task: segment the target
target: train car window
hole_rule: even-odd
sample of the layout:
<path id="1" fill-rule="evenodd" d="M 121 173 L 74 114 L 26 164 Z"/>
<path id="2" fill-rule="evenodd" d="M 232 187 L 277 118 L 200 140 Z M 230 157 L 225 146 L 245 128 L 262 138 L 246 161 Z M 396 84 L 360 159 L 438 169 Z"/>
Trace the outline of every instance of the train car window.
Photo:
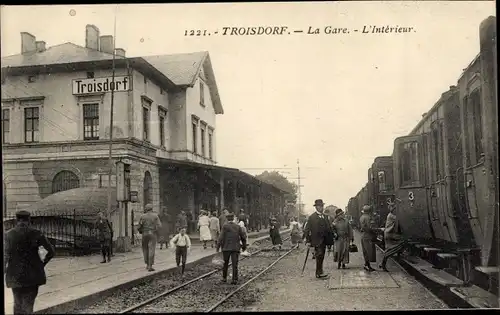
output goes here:
<path id="1" fill-rule="evenodd" d="M 418 144 L 415 140 L 411 142 L 403 143 L 400 148 L 401 155 L 400 156 L 400 180 L 402 186 L 410 185 L 419 183 L 419 171 L 418 148 Z"/>
<path id="2" fill-rule="evenodd" d="M 439 132 L 437 128 L 436 128 L 432 130 L 432 154 L 433 152 L 432 158 L 433 170 L 432 179 L 433 181 L 437 181 L 440 177 L 440 169 L 439 165 L 440 157 L 440 143 Z"/>
<path id="3" fill-rule="evenodd" d="M 473 165 L 479 163 L 483 152 L 483 143 L 482 120 L 482 106 L 480 98 L 480 90 L 478 89 L 470 93 L 469 97 L 464 100 L 466 106 L 466 110 L 465 112 L 468 117 L 466 118 L 467 144 L 467 149 L 466 158 L 470 165 Z"/>
<path id="4" fill-rule="evenodd" d="M 383 171 L 379 171 L 378 174 L 379 192 L 383 192 L 386 191 L 387 187 L 386 189 L 385 172 Z"/>

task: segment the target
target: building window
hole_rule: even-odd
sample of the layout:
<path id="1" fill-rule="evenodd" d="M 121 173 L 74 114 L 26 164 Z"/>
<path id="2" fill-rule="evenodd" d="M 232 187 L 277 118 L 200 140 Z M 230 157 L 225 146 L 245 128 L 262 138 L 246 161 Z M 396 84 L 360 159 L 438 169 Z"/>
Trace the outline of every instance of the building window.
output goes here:
<path id="1" fill-rule="evenodd" d="M 163 147 L 165 147 L 165 116 L 160 114 L 159 117 L 159 127 L 160 141 L 160 145 Z"/>
<path id="2" fill-rule="evenodd" d="M 153 198 L 152 179 L 151 175 L 149 171 L 146 171 L 145 174 L 143 186 L 143 196 L 144 200 L 143 203 L 143 207 L 144 207 L 148 204 L 152 204 Z"/>
<path id="3" fill-rule="evenodd" d="M 150 118 L 150 109 L 147 107 L 143 107 L 143 140 L 146 141 L 150 141 L 150 134 L 149 130 Z"/>
<path id="4" fill-rule="evenodd" d="M 204 89 L 204 84 L 200 79 L 200 105 L 205 106 L 204 97 L 205 92 Z"/>
<path id="5" fill-rule="evenodd" d="M 77 188 L 79 188 L 80 184 L 77 175 L 70 171 L 62 171 L 58 173 L 57 173 L 52 182 L 52 193 L 55 193 L 72 189 Z"/>
<path id="6" fill-rule="evenodd" d="M 385 172 L 383 171 L 379 171 L 377 175 L 378 175 L 379 192 L 383 192 L 386 191 L 386 183 Z"/>
<path id="7" fill-rule="evenodd" d="M 210 160 L 213 160 L 213 130 L 209 129 L 208 134 L 208 156 Z"/>
<path id="8" fill-rule="evenodd" d="M 197 135 L 198 123 L 198 119 L 192 117 L 192 133 L 193 145 L 192 147 L 193 153 L 197 154 L 198 153 L 197 150 L 198 146 L 197 145 Z"/>
<path id="9" fill-rule="evenodd" d="M 29 107 L 24 109 L 24 117 L 25 141 L 26 143 L 39 142 L 39 107 Z"/>
<path id="10" fill-rule="evenodd" d="M 99 140 L 99 104 L 95 103 L 96 104 L 84 104 L 83 107 L 84 132 L 84 140 Z"/>
<path id="11" fill-rule="evenodd" d="M 2 143 L 9 143 L 10 122 L 10 109 L 2 109 L 2 118 L 1 116 L 2 122 L 1 126 L 2 130 Z"/>
<path id="12" fill-rule="evenodd" d="M 89 71 L 88 73 L 87 71 L 87 78 L 90 79 L 95 77 L 95 73 L 93 71 Z"/>
<path id="13" fill-rule="evenodd" d="M 206 125 L 202 124 L 200 128 L 201 152 L 201 154 L 204 158 L 206 154 L 206 149 L 205 145 L 206 139 Z"/>
<path id="14" fill-rule="evenodd" d="M 400 147 L 401 156 L 400 157 L 400 180 L 402 186 L 418 184 L 419 183 L 418 150 L 418 143 L 415 141 L 401 144 Z"/>

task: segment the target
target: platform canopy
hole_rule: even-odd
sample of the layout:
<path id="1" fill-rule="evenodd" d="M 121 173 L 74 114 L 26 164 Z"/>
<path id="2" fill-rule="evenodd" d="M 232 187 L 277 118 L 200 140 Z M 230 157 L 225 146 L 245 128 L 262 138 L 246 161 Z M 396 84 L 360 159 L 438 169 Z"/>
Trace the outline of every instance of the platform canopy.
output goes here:
<path id="1" fill-rule="evenodd" d="M 108 192 L 107 188 L 77 188 L 56 193 L 49 196 L 31 205 L 24 210 L 30 211 L 33 217 L 59 217 L 57 216 L 69 217 L 75 214 L 79 220 L 94 220 L 98 212 L 107 210 L 108 202 Z M 118 204 L 116 201 L 116 188 L 112 188 L 112 200 L 115 201 L 112 203 L 111 214 L 118 210 Z"/>

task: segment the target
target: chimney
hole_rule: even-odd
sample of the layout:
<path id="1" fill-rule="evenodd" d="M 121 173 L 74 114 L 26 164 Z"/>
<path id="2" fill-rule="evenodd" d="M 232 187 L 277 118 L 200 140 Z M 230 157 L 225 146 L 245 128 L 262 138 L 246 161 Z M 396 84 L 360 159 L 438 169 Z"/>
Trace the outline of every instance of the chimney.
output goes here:
<path id="1" fill-rule="evenodd" d="M 95 50 L 99 50 L 99 46 L 100 36 L 99 38 L 100 33 L 99 29 L 94 25 L 90 24 L 86 25 L 86 46 L 84 47 Z"/>
<path id="2" fill-rule="evenodd" d="M 121 48 L 116 48 L 115 51 L 115 53 L 117 56 L 126 57 L 125 54 L 125 50 Z"/>
<path id="3" fill-rule="evenodd" d="M 36 51 L 39 52 L 44 52 L 46 49 L 46 42 L 44 41 L 37 41 L 35 42 L 36 46 Z"/>
<path id="4" fill-rule="evenodd" d="M 25 32 L 21 32 L 21 53 L 23 54 L 36 51 L 36 37 L 29 33 Z"/>
<path id="5" fill-rule="evenodd" d="M 422 114 L 422 117 L 425 117 L 427 114 L 427 112 L 426 112 Z"/>
<path id="6" fill-rule="evenodd" d="M 113 42 L 113 36 L 111 35 L 103 35 L 105 36 L 100 36 L 100 51 L 106 53 L 113 54 L 114 45 Z"/>
<path id="7" fill-rule="evenodd" d="M 456 88 L 456 86 L 454 85 L 452 85 L 448 88 L 451 90 L 457 89 Z"/>

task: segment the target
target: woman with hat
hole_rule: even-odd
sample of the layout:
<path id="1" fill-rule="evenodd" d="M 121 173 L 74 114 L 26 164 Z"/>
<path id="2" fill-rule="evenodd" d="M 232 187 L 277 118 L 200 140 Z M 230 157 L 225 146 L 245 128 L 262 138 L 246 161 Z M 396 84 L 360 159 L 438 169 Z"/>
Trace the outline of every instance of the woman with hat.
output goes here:
<path id="1" fill-rule="evenodd" d="M 293 217 L 289 224 L 290 224 L 291 232 L 291 241 L 293 245 L 296 245 L 300 243 L 301 239 L 301 232 L 299 222 L 297 221 L 297 217 Z"/>
<path id="2" fill-rule="evenodd" d="M 338 237 L 335 243 L 334 261 L 338 263 L 338 269 L 342 268 L 346 270 L 346 266 L 349 262 L 349 241 L 354 242 L 354 237 L 353 233 L 352 228 L 349 223 L 345 217 L 343 210 L 339 208 L 335 211 L 335 215 L 334 219 L 333 224 L 336 230 L 337 236 Z"/>
<path id="3" fill-rule="evenodd" d="M 361 244 L 363 254 L 365 262 L 364 269 L 369 272 L 376 270 L 372 268 L 370 262 L 376 262 L 376 252 L 375 245 L 373 241 L 376 234 L 376 230 L 372 222 L 372 208 L 368 205 L 364 205 L 362 209 L 362 214 L 360 218 Z"/>
<path id="4" fill-rule="evenodd" d="M 273 216 L 270 221 L 270 237 L 274 248 L 276 245 L 277 247 L 278 245 L 281 250 L 282 241 L 280 233 L 280 226 L 278 220 Z"/>
<path id="5" fill-rule="evenodd" d="M 200 214 L 198 221 L 198 228 L 200 235 L 200 239 L 203 243 L 203 248 L 206 249 L 207 247 L 207 242 L 212 240 L 212 236 L 211 235 L 209 225 L 210 227 L 210 220 L 205 211 L 206 210 L 202 210 L 201 209 Z"/>

